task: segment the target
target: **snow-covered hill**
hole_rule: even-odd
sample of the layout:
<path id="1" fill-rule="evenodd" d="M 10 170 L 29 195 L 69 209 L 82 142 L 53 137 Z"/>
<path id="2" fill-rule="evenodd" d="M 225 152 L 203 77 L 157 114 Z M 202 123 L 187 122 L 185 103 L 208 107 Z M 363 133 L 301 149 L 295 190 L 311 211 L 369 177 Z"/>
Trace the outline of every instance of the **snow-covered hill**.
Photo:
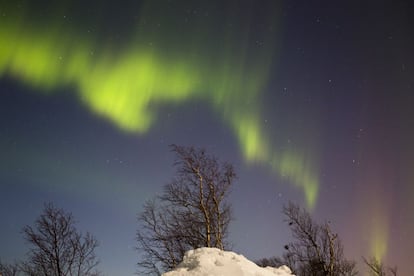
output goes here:
<path id="1" fill-rule="evenodd" d="M 254 263 L 243 256 L 229 251 L 223 251 L 216 248 L 202 248 L 188 251 L 185 255 L 182 263 L 175 269 L 169 272 L 163 274 L 163 276 L 241 276 L 291 276 L 293 275 L 288 267 L 284 266 L 277 268 L 268 267 L 264 268 L 258 266 Z"/>

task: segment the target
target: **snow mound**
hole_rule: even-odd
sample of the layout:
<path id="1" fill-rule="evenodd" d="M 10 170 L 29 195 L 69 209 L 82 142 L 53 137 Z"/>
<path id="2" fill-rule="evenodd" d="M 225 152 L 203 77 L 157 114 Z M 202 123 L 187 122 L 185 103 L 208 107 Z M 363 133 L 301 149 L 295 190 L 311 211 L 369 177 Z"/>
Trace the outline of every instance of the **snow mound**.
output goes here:
<path id="1" fill-rule="evenodd" d="M 243 256 L 229 251 L 225 251 L 215 248 L 198 248 L 200 249 L 191 250 L 186 253 L 182 262 L 173 270 L 162 275 L 165 276 L 226 276 L 276 276 L 292 276 L 291 270 L 286 266 L 282 266 L 278 268 L 267 267 L 263 268 L 258 266 L 254 263 Z"/>

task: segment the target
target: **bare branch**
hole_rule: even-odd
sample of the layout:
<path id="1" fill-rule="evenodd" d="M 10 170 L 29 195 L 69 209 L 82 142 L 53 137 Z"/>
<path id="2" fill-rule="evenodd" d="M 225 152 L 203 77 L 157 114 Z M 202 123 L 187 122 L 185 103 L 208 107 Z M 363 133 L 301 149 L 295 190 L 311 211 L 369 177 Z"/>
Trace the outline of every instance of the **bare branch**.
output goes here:
<path id="1" fill-rule="evenodd" d="M 232 166 L 226 163 L 220 164 L 216 158 L 207 154 L 205 150 L 191 147 L 183 147 L 172 145 L 172 151 L 177 155 L 174 163 L 176 174 L 172 181 L 165 186 L 162 194 L 154 199 L 145 203 L 144 208 L 138 219 L 142 226 L 137 233 L 138 249 L 143 255 L 138 264 L 144 270 L 140 273 L 159 274 L 163 271 L 174 268 L 181 260 L 187 250 L 202 247 L 215 247 L 223 249 L 227 246 L 227 240 L 228 225 L 231 220 L 231 207 L 226 201 L 233 180 L 236 176 Z"/>
<path id="2" fill-rule="evenodd" d="M 89 233 L 83 235 L 77 231 L 74 225 L 74 218 L 70 213 L 66 213 L 63 209 L 56 208 L 52 203 L 45 204 L 44 211 L 35 222 L 34 227 L 26 225 L 23 229 L 24 238 L 31 246 L 28 256 L 29 260 L 21 265 L 22 271 L 29 275 L 56 275 L 60 276 L 73 275 L 83 276 L 90 275 L 97 275 L 97 271 L 91 271 L 96 268 L 98 261 L 94 251 L 98 244 L 97 240 Z"/>
<path id="3" fill-rule="evenodd" d="M 368 260 L 364 257 L 362 257 L 363 261 L 367 266 L 369 269 L 370 274 L 374 276 L 397 276 L 397 267 L 388 267 L 386 266 L 376 258 L 372 258 Z"/>
<path id="4" fill-rule="evenodd" d="M 287 219 L 286 220 L 291 230 L 294 240 L 285 246 L 286 252 L 282 258 L 275 258 L 271 259 L 273 263 L 287 264 L 292 269 L 294 274 L 300 276 L 306 276 L 311 275 L 320 276 L 349 276 L 356 275 L 355 264 L 354 262 L 346 260 L 343 255 L 343 247 L 338 235 L 332 232 L 329 223 L 319 224 L 314 221 L 308 213 L 297 205 L 290 202 L 287 206 L 284 206 L 283 211 Z M 259 264 L 269 263 L 267 260 L 258 260 Z"/>

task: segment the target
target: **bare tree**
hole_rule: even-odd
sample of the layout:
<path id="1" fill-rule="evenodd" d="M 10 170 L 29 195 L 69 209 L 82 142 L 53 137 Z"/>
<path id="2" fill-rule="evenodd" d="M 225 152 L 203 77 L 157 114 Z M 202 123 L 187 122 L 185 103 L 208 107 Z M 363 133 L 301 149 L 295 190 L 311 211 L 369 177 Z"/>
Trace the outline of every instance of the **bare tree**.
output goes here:
<path id="1" fill-rule="evenodd" d="M 24 238 L 31 246 L 28 256 L 28 260 L 21 265 L 21 270 L 27 275 L 54 275 L 58 276 L 75 275 L 79 276 L 98 275 L 96 268 L 98 261 L 94 251 L 98 244 L 97 240 L 89 233 L 83 234 L 77 231 L 74 225 L 75 223 L 73 216 L 62 209 L 56 208 L 52 203 L 45 204 L 43 212 L 35 222 L 34 227 L 30 226 L 25 226 L 23 230 Z"/>
<path id="2" fill-rule="evenodd" d="M 207 154 L 205 150 L 192 147 L 184 147 L 172 145 L 172 150 L 176 156 L 174 164 L 176 168 L 176 174 L 173 180 L 165 186 L 162 194 L 154 199 L 145 203 L 144 210 L 139 216 L 140 228 L 137 232 L 138 249 L 142 254 L 141 259 L 137 264 L 142 268 L 144 273 L 160 275 L 162 271 L 172 269 L 181 262 L 185 252 L 190 249 L 202 247 L 215 247 L 223 249 L 228 246 L 227 242 L 228 226 L 231 219 L 231 209 L 226 199 L 233 181 L 236 176 L 233 167 L 229 164 L 219 162 L 216 157 Z"/>
<path id="3" fill-rule="evenodd" d="M 372 258 L 369 260 L 363 257 L 363 259 L 364 263 L 368 266 L 370 274 L 374 276 L 397 276 L 397 267 L 388 267 L 378 260 L 374 258 Z"/>
<path id="4" fill-rule="evenodd" d="M 0 276 L 15 276 L 19 275 L 19 270 L 20 272 L 19 266 L 17 263 L 13 264 L 6 264 L 0 261 Z"/>
<path id="5" fill-rule="evenodd" d="M 357 275 L 354 262 L 346 259 L 343 254 L 343 247 L 338 235 L 332 232 L 329 223 L 319 224 L 312 219 L 309 213 L 302 209 L 297 205 L 290 202 L 287 206 L 284 206 L 283 211 L 293 235 L 294 241 L 285 246 L 286 251 L 281 258 L 276 258 L 272 259 L 275 264 L 285 264 L 289 266 L 297 276 L 346 276 Z M 263 259 L 257 262 L 263 266 Z"/>

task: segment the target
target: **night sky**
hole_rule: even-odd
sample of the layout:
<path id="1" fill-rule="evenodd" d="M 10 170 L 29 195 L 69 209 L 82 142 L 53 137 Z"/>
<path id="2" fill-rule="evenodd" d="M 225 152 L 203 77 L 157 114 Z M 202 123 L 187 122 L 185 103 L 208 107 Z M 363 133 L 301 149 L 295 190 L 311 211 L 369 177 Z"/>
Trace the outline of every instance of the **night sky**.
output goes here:
<path id="1" fill-rule="evenodd" d="M 414 244 L 414 34 L 414 9 L 410 1 L 184 1 L 0 1 L 0 260 L 8 262 L 24 258 L 27 247 L 21 235 L 22 226 L 32 223 L 42 211 L 43 203 L 51 201 L 74 214 L 79 230 L 92 232 L 100 242 L 97 253 L 101 260 L 100 269 L 107 275 L 132 275 L 136 270 L 135 232 L 138 226 L 136 218 L 146 200 L 157 194 L 174 175 L 173 155 L 167 145 L 199 146 L 234 165 L 238 174 L 230 199 L 236 220 L 231 224 L 230 235 L 234 250 L 251 259 L 283 254 L 283 246 L 292 239 L 280 213 L 284 204 L 291 200 L 308 209 L 317 220 L 329 220 L 342 239 L 347 256 L 361 262 L 361 256 L 373 256 L 398 267 L 399 275 L 414 275 L 412 260 Z"/>

